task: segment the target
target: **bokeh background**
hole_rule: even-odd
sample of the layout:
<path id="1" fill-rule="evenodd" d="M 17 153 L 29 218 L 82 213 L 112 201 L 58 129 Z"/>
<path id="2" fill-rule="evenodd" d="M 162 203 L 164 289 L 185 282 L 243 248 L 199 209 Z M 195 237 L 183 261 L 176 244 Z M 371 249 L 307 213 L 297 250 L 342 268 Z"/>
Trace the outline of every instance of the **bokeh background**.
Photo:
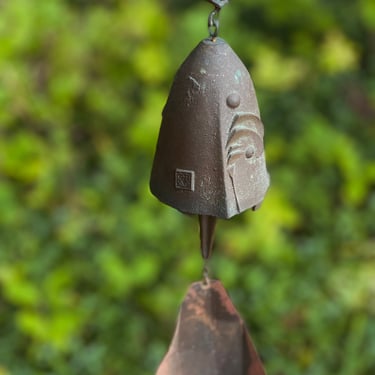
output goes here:
<path id="1" fill-rule="evenodd" d="M 170 344 L 179 305 L 190 283 L 201 278 L 202 263 L 199 253 L 197 220 L 183 215 L 157 201 L 149 192 L 148 181 L 163 107 L 176 69 L 197 43 L 208 35 L 206 24 L 211 5 L 202 0 L 0 0 L 0 375 L 68 374 L 73 375 L 152 375 Z M 222 10 L 220 35 L 227 40 L 252 73 L 266 130 L 265 147 L 272 184 L 262 208 L 219 223 L 210 275 L 221 279 L 247 323 L 270 375 L 373 375 L 375 371 L 375 6 L 374 0 L 233 0 Z"/>

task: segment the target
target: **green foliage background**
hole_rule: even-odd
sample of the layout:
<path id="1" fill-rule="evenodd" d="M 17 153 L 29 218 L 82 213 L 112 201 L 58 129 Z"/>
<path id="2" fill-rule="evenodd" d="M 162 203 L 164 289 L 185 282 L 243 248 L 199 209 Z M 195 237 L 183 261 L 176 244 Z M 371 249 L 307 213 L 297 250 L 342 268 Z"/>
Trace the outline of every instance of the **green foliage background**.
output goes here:
<path id="1" fill-rule="evenodd" d="M 200 258 L 196 221 L 160 203 L 149 193 L 148 180 L 162 111 L 175 70 L 195 45 L 207 35 L 206 24 L 211 5 L 202 0 L 92 0 L 0 0 L 0 375 L 73 374 L 99 375 L 153 374 L 171 339 L 179 304 L 189 284 L 201 277 L 202 262 Z M 221 36 L 228 41 L 252 73 L 266 130 L 266 153 L 272 184 L 261 210 L 219 223 L 211 273 L 222 280 L 251 330 L 255 342 L 270 375 L 368 375 L 375 374 L 375 2 L 371 0 L 288 0 L 232 0 L 221 14 Z"/>

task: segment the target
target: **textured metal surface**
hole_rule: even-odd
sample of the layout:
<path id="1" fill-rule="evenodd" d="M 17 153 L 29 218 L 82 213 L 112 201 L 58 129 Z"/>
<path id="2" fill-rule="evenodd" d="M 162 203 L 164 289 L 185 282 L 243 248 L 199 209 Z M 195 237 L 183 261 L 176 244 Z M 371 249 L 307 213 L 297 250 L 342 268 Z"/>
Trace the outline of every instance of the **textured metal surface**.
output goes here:
<path id="1" fill-rule="evenodd" d="M 198 282 L 191 285 L 182 304 L 174 336 L 169 349 L 157 372 L 157 375 L 266 375 L 255 348 L 252 343 L 243 321 L 236 310 L 220 281 L 210 280 L 207 285 Z"/>
<path id="2" fill-rule="evenodd" d="M 263 141 L 263 125 L 260 119 L 259 109 L 252 81 L 243 63 L 223 39 L 204 39 L 190 54 L 177 72 L 164 111 L 151 176 L 150 187 L 153 194 L 161 201 L 185 213 L 228 218 L 250 208 L 257 208 L 263 200 L 269 184 L 269 176 L 266 169 Z"/>

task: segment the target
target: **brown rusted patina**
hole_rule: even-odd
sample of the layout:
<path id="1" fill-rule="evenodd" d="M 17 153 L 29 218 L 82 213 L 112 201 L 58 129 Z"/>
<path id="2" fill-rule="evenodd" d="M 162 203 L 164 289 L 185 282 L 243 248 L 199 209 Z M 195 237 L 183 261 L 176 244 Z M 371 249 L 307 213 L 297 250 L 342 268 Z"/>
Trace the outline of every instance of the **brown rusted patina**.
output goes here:
<path id="1" fill-rule="evenodd" d="M 244 323 L 231 301 L 220 281 L 216 280 L 209 280 L 207 284 L 200 282 L 193 283 L 190 287 L 181 307 L 176 328 L 172 342 L 168 351 L 158 370 L 156 375 L 265 375 L 264 369 Z"/>
<path id="2" fill-rule="evenodd" d="M 229 218 L 250 208 L 256 209 L 263 200 L 269 185 L 269 177 L 266 168 L 263 140 L 264 132 L 254 87 L 247 69 L 238 57 L 224 40 L 218 38 L 214 40 L 205 39 L 194 49 L 179 69 L 176 75 L 165 107 L 152 169 L 150 187 L 153 194 L 161 201 L 185 213 L 223 218 Z"/>
<path id="3" fill-rule="evenodd" d="M 224 40 L 215 37 L 203 40 L 190 54 L 177 72 L 164 110 L 151 174 L 150 187 L 153 194 L 161 201 L 185 213 L 200 215 L 201 251 L 203 258 L 207 259 L 211 255 L 215 224 L 215 218 L 229 218 L 250 208 L 254 210 L 259 207 L 269 186 L 269 177 L 266 167 L 263 139 L 264 132 L 254 87 L 250 76 L 243 63 Z"/>

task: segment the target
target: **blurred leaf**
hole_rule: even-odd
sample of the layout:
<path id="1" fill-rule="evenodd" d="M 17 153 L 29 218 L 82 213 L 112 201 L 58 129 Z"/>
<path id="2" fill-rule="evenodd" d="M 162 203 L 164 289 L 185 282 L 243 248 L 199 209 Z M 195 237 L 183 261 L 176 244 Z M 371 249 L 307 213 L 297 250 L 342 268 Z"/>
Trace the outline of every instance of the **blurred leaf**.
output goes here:
<path id="1" fill-rule="evenodd" d="M 375 29 L 375 5 L 373 1 L 369 0 L 360 0 L 360 13 L 363 19 L 366 24 L 371 30 Z"/>
<path id="2" fill-rule="evenodd" d="M 267 89 L 282 90 L 287 90 L 294 87 L 302 80 L 303 80 L 308 72 L 308 67 L 301 59 L 290 57 L 285 57 L 278 54 L 276 50 L 265 46 L 262 46 L 255 54 L 256 58 L 254 67 L 252 70 L 252 76 L 258 87 L 263 87 Z"/>
<path id="3" fill-rule="evenodd" d="M 3 266 L 0 270 L 0 281 L 3 287 L 4 293 L 7 298 L 14 303 L 24 306 L 37 306 L 40 301 L 42 297 L 39 290 L 37 286 L 33 284 L 25 277 L 20 269 Z"/>
<path id="4" fill-rule="evenodd" d="M 41 176 L 45 167 L 45 162 L 44 158 L 45 154 L 44 146 L 40 139 L 35 136 L 23 132 L 16 134 L 13 138 L 8 137 L 6 143 L 0 142 L 0 169 L 7 175 L 25 182 L 33 182 Z"/>
<path id="5" fill-rule="evenodd" d="M 323 70 L 331 74 L 334 74 L 356 69 L 358 65 L 358 59 L 359 57 L 356 46 L 339 31 L 331 31 L 326 37 L 321 49 L 319 57 L 321 66 Z"/>

